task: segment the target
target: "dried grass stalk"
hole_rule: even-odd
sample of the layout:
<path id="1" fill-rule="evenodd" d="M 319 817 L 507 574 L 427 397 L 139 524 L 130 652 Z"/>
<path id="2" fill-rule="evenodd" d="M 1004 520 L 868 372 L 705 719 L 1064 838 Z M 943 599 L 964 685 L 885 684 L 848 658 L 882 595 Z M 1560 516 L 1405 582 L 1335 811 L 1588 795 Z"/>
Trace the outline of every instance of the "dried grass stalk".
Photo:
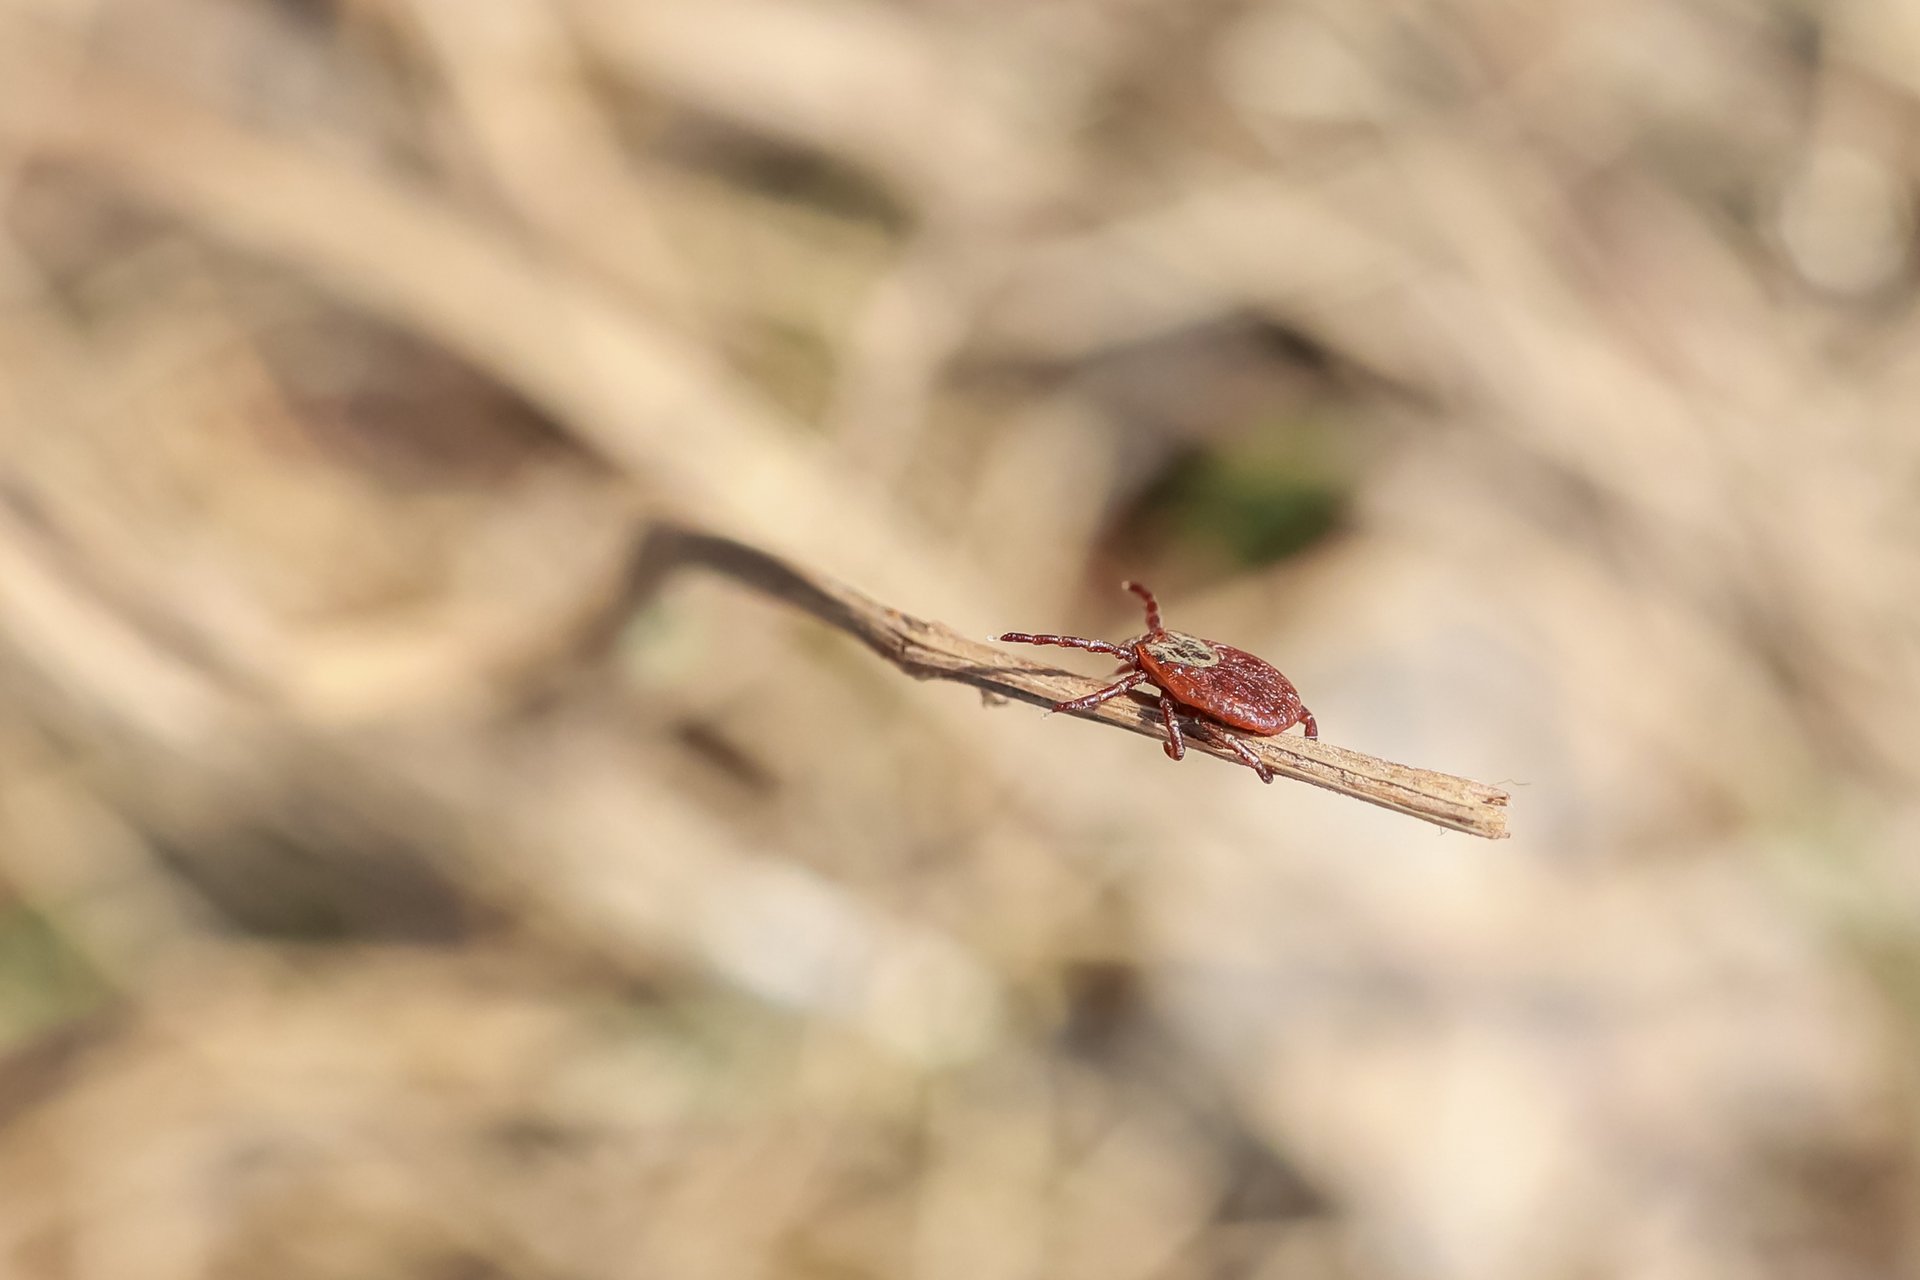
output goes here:
<path id="1" fill-rule="evenodd" d="M 639 586 L 644 593 L 677 568 L 692 565 L 718 572 L 754 590 L 786 602 L 855 637 L 899 669 L 917 678 L 959 681 L 1003 698 L 1045 706 L 1080 696 L 1106 682 L 1054 668 L 963 635 L 940 622 L 918 618 L 878 602 L 851 587 L 742 542 L 682 526 L 663 524 L 654 527 L 639 560 Z M 1276 773 L 1452 829 L 1492 839 L 1506 838 L 1506 791 L 1461 777 L 1404 765 L 1313 740 L 1286 736 L 1243 739 Z M 1142 697 L 1123 697 L 1072 714 L 1156 738 L 1164 734 L 1155 702 Z M 1231 750 L 1190 736 L 1187 748 L 1239 763 Z"/>

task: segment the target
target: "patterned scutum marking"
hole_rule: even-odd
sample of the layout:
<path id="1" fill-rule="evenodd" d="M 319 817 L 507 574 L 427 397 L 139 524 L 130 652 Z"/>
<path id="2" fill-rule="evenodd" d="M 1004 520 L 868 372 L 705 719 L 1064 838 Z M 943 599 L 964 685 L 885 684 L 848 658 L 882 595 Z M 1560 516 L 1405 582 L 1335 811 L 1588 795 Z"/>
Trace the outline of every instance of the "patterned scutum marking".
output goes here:
<path id="1" fill-rule="evenodd" d="M 1218 665 L 1222 659 L 1220 653 L 1206 641 L 1188 634 L 1168 631 L 1160 637 L 1146 642 L 1143 646 L 1158 662 L 1196 668 L 1206 668 Z"/>

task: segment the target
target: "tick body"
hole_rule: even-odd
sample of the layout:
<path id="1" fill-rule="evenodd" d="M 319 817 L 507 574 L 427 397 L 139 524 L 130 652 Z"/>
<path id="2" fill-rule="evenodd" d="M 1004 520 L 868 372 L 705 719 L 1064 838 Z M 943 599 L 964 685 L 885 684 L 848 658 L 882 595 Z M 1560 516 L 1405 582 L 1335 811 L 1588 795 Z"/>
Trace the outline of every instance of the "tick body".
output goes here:
<path id="1" fill-rule="evenodd" d="M 1317 739 L 1317 723 L 1291 682 L 1271 664 L 1236 647 L 1165 629 L 1153 594 L 1139 583 L 1122 584 L 1142 598 L 1146 611 L 1147 633 L 1123 644 L 1069 636 L 1005 633 L 1000 641 L 1076 648 L 1113 655 L 1122 661 L 1125 673 L 1119 680 L 1089 695 L 1054 705 L 1054 711 L 1082 710 L 1120 696 L 1147 682 L 1161 691 L 1161 712 L 1167 735 L 1166 754 L 1175 761 L 1184 757 L 1182 716 L 1187 718 L 1185 729 L 1233 750 L 1265 782 L 1273 781 L 1273 771 L 1229 729 L 1257 736 L 1273 736 L 1301 723 L 1307 737 Z"/>

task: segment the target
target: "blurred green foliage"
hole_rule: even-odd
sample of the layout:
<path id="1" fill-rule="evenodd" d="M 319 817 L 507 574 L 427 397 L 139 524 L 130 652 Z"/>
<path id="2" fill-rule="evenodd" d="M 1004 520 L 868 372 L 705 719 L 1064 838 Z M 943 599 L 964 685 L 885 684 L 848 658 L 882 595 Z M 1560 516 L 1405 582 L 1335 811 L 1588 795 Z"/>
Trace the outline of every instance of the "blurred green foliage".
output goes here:
<path id="1" fill-rule="evenodd" d="M 1344 519 L 1351 489 L 1351 474 L 1339 459 L 1330 432 L 1324 427 L 1291 423 L 1274 424 L 1240 438 L 1184 454 L 1173 461 L 1140 497 L 1133 522 L 1163 542 L 1224 559 L 1235 568 L 1260 567 L 1300 553 L 1337 529 Z"/>
<path id="2" fill-rule="evenodd" d="M 0 906 L 0 1051 L 93 1008 L 104 998 L 105 990 L 96 974 L 45 915 L 18 904 Z"/>

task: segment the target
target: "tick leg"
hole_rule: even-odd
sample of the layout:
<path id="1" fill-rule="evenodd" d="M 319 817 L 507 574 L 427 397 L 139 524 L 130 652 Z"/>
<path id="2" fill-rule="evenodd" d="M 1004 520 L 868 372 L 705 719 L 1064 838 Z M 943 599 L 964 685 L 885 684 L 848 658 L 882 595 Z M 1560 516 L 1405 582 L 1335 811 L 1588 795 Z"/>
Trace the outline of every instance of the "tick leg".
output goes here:
<path id="1" fill-rule="evenodd" d="M 1263 783 L 1271 783 L 1275 776 L 1272 769 L 1238 737 L 1208 722 L 1196 720 L 1195 731 L 1217 744 L 1225 746 L 1234 751 L 1241 761 L 1254 770 Z"/>
<path id="2" fill-rule="evenodd" d="M 1304 726 L 1306 738 L 1317 740 L 1318 736 L 1317 723 L 1312 713 L 1303 707 L 1301 712 L 1300 721 Z"/>
<path id="3" fill-rule="evenodd" d="M 1010 632 L 999 636 L 1000 642 L 1014 642 L 1026 644 L 1059 646 L 1112 654 L 1131 663 L 1133 655 L 1129 649 L 1109 642 L 1085 638 L 1066 636 Z"/>
<path id="4" fill-rule="evenodd" d="M 1176 762 L 1184 758 L 1185 751 L 1183 735 L 1174 713 L 1172 698 L 1163 695 L 1160 702 L 1161 713 L 1168 739 L 1164 747 L 1165 753 Z"/>
<path id="5" fill-rule="evenodd" d="M 1051 711 L 1062 712 L 1085 710 L 1122 695 L 1148 678 L 1145 672 L 1136 671 L 1115 683 L 1082 697 L 1054 704 Z"/>
<path id="6" fill-rule="evenodd" d="M 1145 606 L 1146 621 L 1150 633 L 1159 633 L 1164 629 L 1156 599 L 1151 591 L 1143 585 L 1129 580 L 1122 583 L 1123 588 L 1133 592 L 1141 598 Z"/>

